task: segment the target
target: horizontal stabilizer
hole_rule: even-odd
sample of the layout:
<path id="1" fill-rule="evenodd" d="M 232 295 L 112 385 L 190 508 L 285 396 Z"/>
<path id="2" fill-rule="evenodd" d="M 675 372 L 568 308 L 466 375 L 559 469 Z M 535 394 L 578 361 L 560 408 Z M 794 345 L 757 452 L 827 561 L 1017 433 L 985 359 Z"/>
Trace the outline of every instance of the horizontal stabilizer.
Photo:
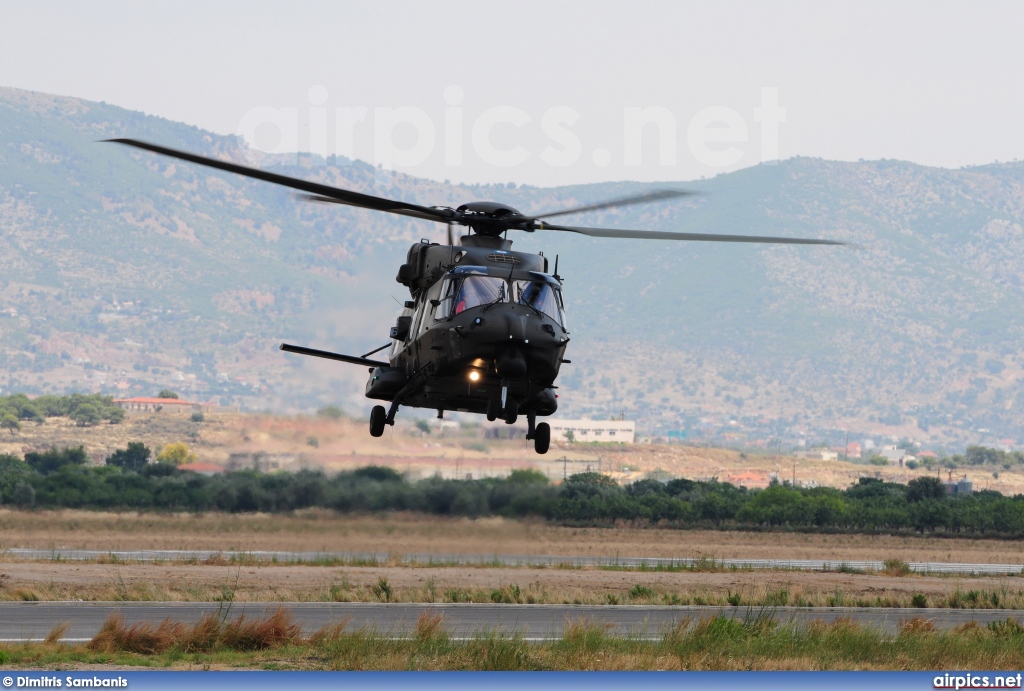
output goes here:
<path id="1" fill-rule="evenodd" d="M 316 357 L 370 367 L 391 367 L 389 362 L 368 359 L 363 357 L 346 355 L 288 344 L 280 344 L 280 350 L 292 353 Z"/>

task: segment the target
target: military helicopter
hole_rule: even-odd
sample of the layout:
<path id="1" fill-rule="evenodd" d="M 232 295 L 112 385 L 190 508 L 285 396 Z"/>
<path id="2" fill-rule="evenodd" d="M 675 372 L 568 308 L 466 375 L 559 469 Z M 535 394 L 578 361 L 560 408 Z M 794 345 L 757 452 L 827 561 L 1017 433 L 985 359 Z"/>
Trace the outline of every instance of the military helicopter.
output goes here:
<path id="1" fill-rule="evenodd" d="M 410 247 L 395 279 L 409 290 L 410 297 L 390 332 L 390 343 L 357 357 L 282 343 L 282 351 L 369 367 L 370 376 L 365 387 L 366 397 L 391 403 L 372 407 L 369 434 L 380 438 L 388 425 L 393 425 L 400 406 L 434 409 L 440 418 L 446 410 L 481 414 L 512 424 L 524 413 L 528 422 L 527 439 L 533 441 L 536 453 L 546 454 L 550 443 L 550 425 L 536 420 L 557 410 L 556 380 L 570 340 L 556 257 L 554 268 L 544 255 L 512 251 L 508 231 L 565 231 L 593 237 L 692 241 L 826 245 L 846 245 L 835 240 L 595 228 L 552 224 L 544 219 L 584 212 L 652 202 L 694 194 L 685 190 L 664 190 L 541 214 L 527 215 L 503 203 L 474 201 L 457 207 L 429 207 L 360 193 L 201 156 L 132 139 L 118 138 L 110 141 L 299 190 L 304 200 L 347 205 L 448 224 L 447 245 L 424 240 Z M 369 357 L 389 347 L 387 362 Z M 469 229 L 456 240 L 452 232 L 456 225 Z"/>

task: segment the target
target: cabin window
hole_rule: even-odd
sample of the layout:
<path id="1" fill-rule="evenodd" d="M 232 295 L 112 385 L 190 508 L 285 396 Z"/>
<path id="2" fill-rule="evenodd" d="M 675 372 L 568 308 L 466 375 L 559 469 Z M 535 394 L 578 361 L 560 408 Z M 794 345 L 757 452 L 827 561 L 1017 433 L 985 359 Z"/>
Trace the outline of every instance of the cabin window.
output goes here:
<path id="1" fill-rule="evenodd" d="M 554 285 L 540 281 L 515 281 L 515 293 L 517 301 L 522 304 L 530 306 L 549 317 L 564 327 L 565 320 L 559 292 Z"/>

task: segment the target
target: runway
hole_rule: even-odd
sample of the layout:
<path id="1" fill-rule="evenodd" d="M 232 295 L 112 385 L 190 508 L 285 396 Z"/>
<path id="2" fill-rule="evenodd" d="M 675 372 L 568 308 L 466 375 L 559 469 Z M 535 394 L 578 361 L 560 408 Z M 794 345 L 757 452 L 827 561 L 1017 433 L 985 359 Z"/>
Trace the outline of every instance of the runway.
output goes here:
<path id="1" fill-rule="evenodd" d="M 704 565 L 715 568 L 747 570 L 864 571 L 881 571 L 885 565 L 880 561 L 734 559 L 657 558 L 649 557 L 582 557 L 578 556 L 479 554 L 340 552 L 137 550 L 9 549 L 1 551 L 0 555 L 23 560 L 82 561 L 100 560 L 132 562 L 179 561 L 203 561 L 216 558 L 284 564 L 291 563 L 313 564 L 335 562 L 361 564 L 381 564 L 395 559 L 408 564 L 445 566 L 482 565 L 537 567 L 560 566 L 587 566 L 630 569 L 688 568 Z M 924 574 L 986 575 L 1024 575 L 1024 564 L 1010 564 L 910 562 L 909 567 L 914 572 Z"/>
<path id="2" fill-rule="evenodd" d="M 907 608 L 804 608 L 786 607 L 772 608 L 665 606 L 509 605 L 473 604 L 293 603 L 247 603 L 115 602 L 0 602 L 0 640 L 11 643 L 43 639 L 54 625 L 66 621 L 72 623 L 63 640 L 76 643 L 93 637 L 109 614 L 119 611 L 129 623 L 144 621 L 156 623 L 166 618 L 193 623 L 207 613 L 218 613 L 233 618 L 243 614 L 249 617 L 263 617 L 282 605 L 290 611 L 307 635 L 327 624 L 347 621 L 347 630 L 372 629 L 385 636 L 402 637 L 411 635 L 422 612 L 442 615 L 445 630 L 453 637 L 469 637 L 495 631 L 524 636 L 528 640 L 544 640 L 562 637 L 566 623 L 584 619 L 608 626 L 609 635 L 658 638 L 681 620 L 721 615 L 742 620 L 757 617 L 771 617 L 781 624 L 792 622 L 802 626 L 818 618 L 828 623 L 842 616 L 888 632 L 896 632 L 900 621 L 918 616 L 930 619 L 941 629 L 972 621 L 982 625 L 1012 617 L 1024 620 L 1024 610 L 913 609 Z"/>

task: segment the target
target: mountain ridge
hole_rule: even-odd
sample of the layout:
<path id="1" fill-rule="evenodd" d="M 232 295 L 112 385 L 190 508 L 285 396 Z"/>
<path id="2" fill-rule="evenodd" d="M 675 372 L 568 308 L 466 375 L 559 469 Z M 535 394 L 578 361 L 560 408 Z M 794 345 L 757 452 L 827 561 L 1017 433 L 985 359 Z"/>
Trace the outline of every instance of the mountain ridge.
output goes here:
<path id="1" fill-rule="evenodd" d="M 560 255 L 573 341 L 562 379 L 562 415 L 631 415 L 646 433 L 682 432 L 693 437 L 716 425 L 749 430 L 746 441 L 816 435 L 835 439 L 841 427 L 876 436 L 912 436 L 937 445 L 1021 438 L 1024 364 L 1015 347 L 1024 331 L 1024 163 L 1010 163 L 951 170 L 893 161 L 842 162 L 797 158 L 678 185 L 706 193 L 683 201 L 576 215 L 572 224 L 666 230 L 827 237 L 854 242 L 862 249 L 602 240 L 543 232 L 514 237 L 515 248 Z M 173 385 L 195 394 L 249 407 L 300 410 L 335 400 L 359 410 L 362 371 L 291 360 L 274 350 L 282 339 L 360 353 L 381 344 L 403 290 L 392 278 L 409 242 L 444 236 L 444 227 L 350 208 L 296 203 L 287 191 L 95 140 L 129 136 L 428 206 L 494 198 L 530 214 L 664 186 L 626 181 L 548 188 L 508 185 L 458 186 L 395 173 L 386 187 L 374 167 L 360 161 L 268 156 L 242 148 L 236 139 L 113 106 L 0 88 L 0 309 L 16 309 L 18 317 L 0 318 L 0 359 L 10 374 L 1 387 L 41 392 L 92 389 L 112 393 Z"/>

